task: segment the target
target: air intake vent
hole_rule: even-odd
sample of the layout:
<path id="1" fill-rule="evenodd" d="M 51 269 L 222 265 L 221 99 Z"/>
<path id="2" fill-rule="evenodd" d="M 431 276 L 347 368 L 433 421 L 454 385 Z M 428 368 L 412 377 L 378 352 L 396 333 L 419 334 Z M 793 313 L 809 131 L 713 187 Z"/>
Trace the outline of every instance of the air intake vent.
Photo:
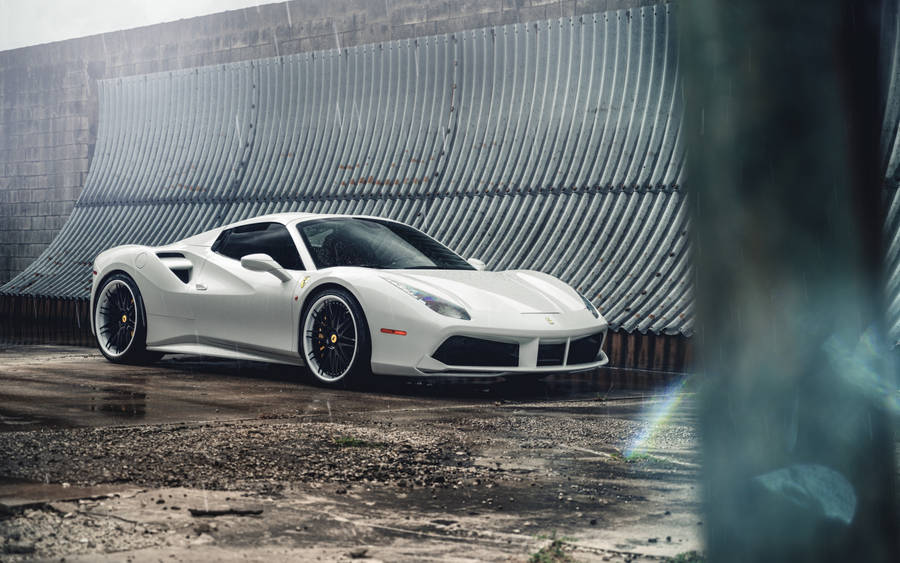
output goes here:
<path id="1" fill-rule="evenodd" d="M 567 365 L 585 364 L 595 362 L 600 351 L 605 333 L 601 332 L 590 336 L 571 341 L 567 361 Z"/>
<path id="2" fill-rule="evenodd" d="M 160 260 L 182 283 L 187 284 L 190 280 L 192 273 L 193 265 L 191 261 L 184 257 L 183 253 L 173 252 L 160 252 L 156 254 Z"/>
<path id="3" fill-rule="evenodd" d="M 456 366 L 501 367 L 517 367 L 519 362 L 519 348 L 518 344 L 493 341 L 462 336 L 452 336 L 445 341 L 432 356 L 447 365 Z"/>
<path id="4" fill-rule="evenodd" d="M 562 365 L 565 351 L 565 343 L 558 343 L 554 344 L 540 344 L 538 351 L 537 366 L 547 366 Z"/>

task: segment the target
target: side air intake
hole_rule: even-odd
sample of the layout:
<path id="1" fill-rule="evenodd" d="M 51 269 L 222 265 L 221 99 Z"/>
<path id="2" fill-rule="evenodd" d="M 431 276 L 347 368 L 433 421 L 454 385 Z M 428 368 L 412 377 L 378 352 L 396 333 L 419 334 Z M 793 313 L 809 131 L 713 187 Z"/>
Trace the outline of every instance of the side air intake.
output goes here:
<path id="1" fill-rule="evenodd" d="M 160 260 L 182 283 L 187 284 L 191 280 L 193 265 L 183 254 L 176 252 L 160 252 L 156 254 Z"/>

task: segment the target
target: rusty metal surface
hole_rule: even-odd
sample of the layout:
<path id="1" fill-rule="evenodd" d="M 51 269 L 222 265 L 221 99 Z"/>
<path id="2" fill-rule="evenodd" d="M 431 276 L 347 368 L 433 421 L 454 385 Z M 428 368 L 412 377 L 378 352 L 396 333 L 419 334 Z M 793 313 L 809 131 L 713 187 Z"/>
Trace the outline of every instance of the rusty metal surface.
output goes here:
<path id="1" fill-rule="evenodd" d="M 690 335 L 693 325 L 687 209 L 682 184 L 681 97 L 673 5 L 662 5 L 444 35 L 111 80 L 101 82 L 98 140 L 88 179 L 71 218 L 43 256 L 0 290 L 8 294 L 77 298 L 87 297 L 92 257 L 107 247 L 126 243 L 161 244 L 252 215 L 289 210 L 374 214 L 407 221 L 464 254 L 484 259 L 490 268 L 531 268 L 557 275 L 588 295 L 618 330 Z"/>

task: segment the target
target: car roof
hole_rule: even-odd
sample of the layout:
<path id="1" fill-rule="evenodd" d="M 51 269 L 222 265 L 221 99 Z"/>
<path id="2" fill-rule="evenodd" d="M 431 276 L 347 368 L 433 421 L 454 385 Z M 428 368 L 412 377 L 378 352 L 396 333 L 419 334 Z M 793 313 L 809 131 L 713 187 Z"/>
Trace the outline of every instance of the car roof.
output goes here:
<path id="1" fill-rule="evenodd" d="M 206 246 L 210 246 L 222 231 L 244 225 L 262 222 L 273 222 L 288 225 L 307 220 L 329 218 L 366 218 L 397 222 L 387 218 L 365 215 L 335 214 L 325 214 L 298 212 L 289 212 L 257 216 L 217 227 L 181 240 L 161 248 L 182 244 Z"/>
<path id="2" fill-rule="evenodd" d="M 272 222 L 281 223 L 287 225 L 297 222 L 313 219 L 334 218 L 368 218 L 396 222 L 388 218 L 365 215 L 349 214 L 325 214 L 301 212 L 289 212 L 287 213 L 280 213 L 257 216 L 226 225 L 217 228 L 217 230 L 224 230 L 243 225 L 251 224 L 259 222 Z"/>

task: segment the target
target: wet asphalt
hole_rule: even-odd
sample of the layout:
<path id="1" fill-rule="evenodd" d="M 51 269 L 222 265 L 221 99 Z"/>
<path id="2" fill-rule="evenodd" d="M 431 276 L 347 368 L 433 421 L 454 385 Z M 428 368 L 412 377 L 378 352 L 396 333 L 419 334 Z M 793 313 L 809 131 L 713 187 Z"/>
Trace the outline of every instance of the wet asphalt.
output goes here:
<path id="1" fill-rule="evenodd" d="M 313 383 L 302 368 L 265 363 L 225 360 L 196 356 L 171 355 L 150 366 L 119 365 L 108 362 L 93 348 L 52 346 L 0 346 L 0 431 L 62 426 L 96 426 L 299 417 L 325 418 L 364 412 L 452 409 L 468 406 L 489 405 L 497 402 L 579 400 L 602 398 L 645 398 L 658 394 L 679 375 L 604 369 L 588 374 L 554 376 L 537 383 L 514 379 L 410 378 L 375 376 L 363 389 L 327 389 Z"/>
<path id="2" fill-rule="evenodd" d="M 189 356 L 170 356 L 149 367 L 110 364 L 94 349 L 72 347 L 0 345 L 0 452 L 0 557 L 15 561 L 42 559 L 98 561 L 344 560 L 366 558 L 393 561 L 450 560 L 525 561 L 563 536 L 562 547 L 580 561 L 651 561 L 702 547 L 696 482 L 698 466 L 693 400 L 678 375 L 605 369 L 532 383 L 522 380 L 420 379 L 376 377 L 361 389 L 325 389 L 310 382 L 301 368 Z M 194 515 L 212 505 L 225 511 L 211 522 Z"/>

